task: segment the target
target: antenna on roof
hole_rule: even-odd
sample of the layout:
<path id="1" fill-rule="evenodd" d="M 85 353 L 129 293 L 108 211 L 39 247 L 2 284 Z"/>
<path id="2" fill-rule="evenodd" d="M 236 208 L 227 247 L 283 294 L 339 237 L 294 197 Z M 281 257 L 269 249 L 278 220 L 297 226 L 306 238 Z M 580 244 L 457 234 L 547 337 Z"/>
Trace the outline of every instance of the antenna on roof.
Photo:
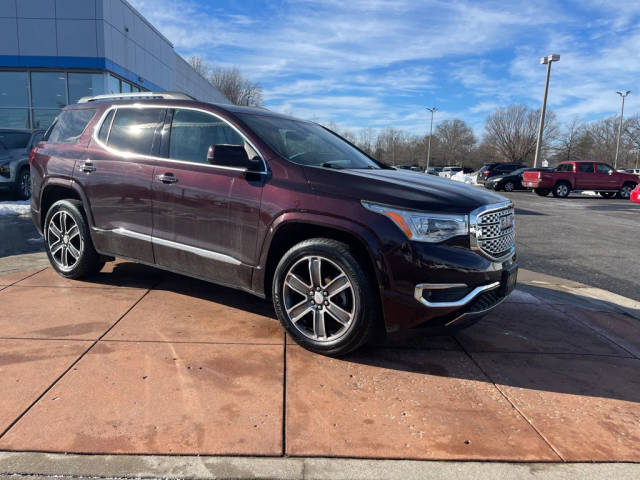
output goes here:
<path id="1" fill-rule="evenodd" d="M 156 99 L 179 100 L 196 100 L 195 98 L 185 93 L 179 92 L 146 92 L 124 93 L 105 94 L 93 96 L 88 96 L 80 98 L 77 103 L 85 103 L 106 100 L 125 100 L 138 99 L 145 100 Z"/>

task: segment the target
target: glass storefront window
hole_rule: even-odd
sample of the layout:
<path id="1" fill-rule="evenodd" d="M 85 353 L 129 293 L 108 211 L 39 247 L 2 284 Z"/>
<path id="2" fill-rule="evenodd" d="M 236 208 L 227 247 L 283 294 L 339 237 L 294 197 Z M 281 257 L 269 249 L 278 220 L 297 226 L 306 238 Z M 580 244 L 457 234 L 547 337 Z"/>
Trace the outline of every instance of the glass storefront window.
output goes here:
<path id="1" fill-rule="evenodd" d="M 60 110 L 54 109 L 33 109 L 33 128 L 46 129 L 52 123 L 55 118 L 60 112 Z"/>
<path id="2" fill-rule="evenodd" d="M 104 93 L 104 74 L 82 73 L 68 73 L 69 99 L 69 103 L 72 104 L 77 102 L 81 97 L 99 95 Z"/>
<path id="3" fill-rule="evenodd" d="M 29 128 L 29 110 L 26 108 L 0 108 L 0 128 Z"/>
<path id="4" fill-rule="evenodd" d="M 31 72 L 32 99 L 32 106 L 38 108 L 61 108 L 67 105 L 67 93 L 66 72 Z"/>
<path id="5" fill-rule="evenodd" d="M 132 91 L 132 86 L 130 83 L 123 81 L 122 82 L 122 93 L 131 93 Z"/>
<path id="6" fill-rule="evenodd" d="M 121 93 L 120 79 L 111 75 L 108 78 L 108 92 L 106 93 Z"/>
<path id="7" fill-rule="evenodd" d="M 0 72 L 0 107 L 29 107 L 28 90 L 28 76 L 27 72 Z"/>

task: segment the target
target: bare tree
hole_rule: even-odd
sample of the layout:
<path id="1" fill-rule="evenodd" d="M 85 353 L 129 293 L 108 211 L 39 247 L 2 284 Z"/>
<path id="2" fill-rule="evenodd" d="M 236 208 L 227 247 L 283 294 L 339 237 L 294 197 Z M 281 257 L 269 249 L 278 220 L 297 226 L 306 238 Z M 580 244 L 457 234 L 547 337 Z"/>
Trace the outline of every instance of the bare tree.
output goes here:
<path id="1" fill-rule="evenodd" d="M 262 104 L 263 100 L 263 90 L 261 86 L 258 82 L 254 82 L 246 78 L 236 66 L 228 69 L 217 67 L 212 70 L 210 77 L 211 83 L 219 89 L 233 104 L 247 106 L 258 106 Z"/>
<path id="2" fill-rule="evenodd" d="M 463 120 L 457 119 L 452 120 L 445 120 L 436 126 L 436 134 L 439 140 L 436 150 L 440 155 L 441 161 L 445 164 L 451 164 L 462 165 L 469 156 L 471 150 L 475 144 L 476 140 L 472 130 Z"/>
<path id="3" fill-rule="evenodd" d="M 485 141 L 496 149 L 504 161 L 527 163 L 532 161 L 536 146 L 539 111 L 531 109 L 523 105 L 513 105 L 505 108 L 499 108 L 489 115 L 485 127 Z M 549 146 L 557 136 L 557 128 L 555 120 L 555 114 L 549 110 L 546 115 L 545 126 L 542 149 L 543 157 Z"/>
<path id="4" fill-rule="evenodd" d="M 187 61 L 196 72 L 206 79 L 208 79 L 210 74 L 211 68 L 210 64 L 200 56 L 190 56 Z"/>
<path id="5" fill-rule="evenodd" d="M 575 116 L 562 132 L 559 137 L 559 142 L 557 152 L 557 159 L 560 161 L 566 161 L 581 160 L 584 153 L 578 146 L 584 141 L 583 138 L 586 132 L 584 122 L 577 116 Z"/>

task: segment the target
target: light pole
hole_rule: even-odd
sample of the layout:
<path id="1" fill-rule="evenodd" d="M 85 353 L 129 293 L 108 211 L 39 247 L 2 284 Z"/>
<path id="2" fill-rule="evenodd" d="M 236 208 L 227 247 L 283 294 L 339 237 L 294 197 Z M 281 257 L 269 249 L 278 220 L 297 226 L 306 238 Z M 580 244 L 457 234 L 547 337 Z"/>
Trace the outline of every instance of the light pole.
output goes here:
<path id="1" fill-rule="evenodd" d="M 614 163 L 614 169 L 617 170 L 617 165 L 619 150 L 621 132 L 623 120 L 625 97 L 632 92 L 628 90 L 624 93 L 617 91 L 616 93 L 621 96 L 622 100 L 621 112 L 618 131 L 617 140 L 616 151 Z"/>
<path id="2" fill-rule="evenodd" d="M 435 107 L 430 108 L 426 107 L 427 110 L 431 112 L 430 131 L 428 142 L 427 162 L 426 167 L 428 171 L 430 160 L 430 154 L 431 142 L 433 126 L 433 122 L 434 114 L 437 110 L 437 107 L 433 106 Z"/>
<path id="3" fill-rule="evenodd" d="M 547 64 L 547 70 L 545 88 L 542 107 L 540 118 L 535 154 L 533 167 L 536 168 L 540 150 L 544 126 L 544 120 L 545 116 L 548 91 L 550 76 L 551 66 L 552 62 L 556 62 L 560 60 L 560 55 L 554 54 L 549 55 L 549 56 L 541 58 L 540 61 L 541 64 Z"/>

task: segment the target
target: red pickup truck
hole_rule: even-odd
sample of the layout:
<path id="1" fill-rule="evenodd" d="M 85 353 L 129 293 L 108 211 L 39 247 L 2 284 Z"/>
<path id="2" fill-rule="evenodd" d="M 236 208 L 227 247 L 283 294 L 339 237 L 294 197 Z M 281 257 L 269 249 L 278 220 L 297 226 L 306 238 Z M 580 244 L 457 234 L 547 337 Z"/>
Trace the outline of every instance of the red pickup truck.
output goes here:
<path id="1" fill-rule="evenodd" d="M 532 188 L 538 195 L 545 196 L 551 192 L 554 197 L 566 198 L 571 191 L 578 191 L 591 190 L 596 191 L 605 198 L 611 198 L 615 196 L 622 198 L 629 199 L 631 193 L 639 182 L 638 176 L 631 174 L 619 172 L 609 165 L 601 162 L 575 161 L 560 163 L 554 171 L 526 171 L 523 175 L 522 186 Z"/>

